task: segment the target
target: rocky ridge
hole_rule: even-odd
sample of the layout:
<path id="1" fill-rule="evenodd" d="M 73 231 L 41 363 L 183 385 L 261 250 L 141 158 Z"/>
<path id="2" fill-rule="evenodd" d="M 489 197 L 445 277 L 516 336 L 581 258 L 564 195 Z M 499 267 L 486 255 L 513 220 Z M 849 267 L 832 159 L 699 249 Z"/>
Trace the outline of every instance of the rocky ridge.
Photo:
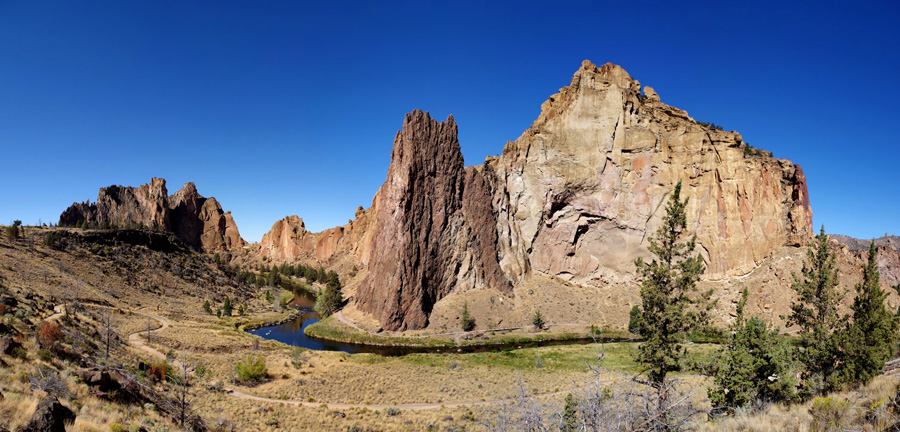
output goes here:
<path id="1" fill-rule="evenodd" d="M 72 226 L 87 223 L 97 227 L 106 224 L 121 227 L 135 227 L 160 228 L 173 233 L 187 244 L 195 249 L 210 253 L 228 251 L 240 248 L 246 245 L 239 232 L 230 212 L 224 212 L 215 198 L 206 198 L 198 194 L 195 184 L 189 181 L 178 191 L 169 197 L 164 179 L 154 177 L 150 183 L 136 187 L 126 187 L 117 185 L 101 188 L 96 202 L 75 203 L 62 213 L 59 220 L 59 226 Z"/>
<path id="2" fill-rule="evenodd" d="M 510 293 L 509 287 L 538 286 L 540 291 L 586 287 L 596 289 L 607 300 L 589 307 L 616 321 L 633 305 L 637 290 L 633 261 L 637 256 L 647 256 L 648 239 L 661 224 L 665 201 L 677 182 L 683 181 L 683 194 L 689 198 L 688 223 L 707 266 L 703 281 L 721 286 L 750 275 L 773 283 L 765 289 L 782 290 L 790 283 L 780 276 L 776 280 L 757 271 L 779 257 L 795 256 L 812 235 L 812 217 L 805 175 L 799 166 L 751 148 L 738 133 L 697 122 L 684 111 L 662 103 L 657 91 L 643 86 L 619 66 L 608 64 L 599 67 L 585 60 L 569 84 L 542 104 L 540 117 L 515 141 L 507 143 L 499 157 L 489 157 L 482 166 L 464 167 L 452 117 L 440 124 L 418 110 L 408 115 L 396 137 L 387 179 L 363 219 L 351 221 L 353 236 L 336 248 L 320 248 L 320 239 L 336 236 L 333 231 L 310 235 L 290 221 L 275 226 L 264 248 L 269 256 L 284 259 L 315 256 L 319 262 L 348 257 L 368 267 L 365 279 L 359 284 L 355 299 L 357 308 L 375 317 L 385 329 L 398 330 L 425 328 L 434 305 L 450 295 L 478 291 L 490 292 L 490 303 Z M 294 226 L 286 236 L 284 226 Z"/>

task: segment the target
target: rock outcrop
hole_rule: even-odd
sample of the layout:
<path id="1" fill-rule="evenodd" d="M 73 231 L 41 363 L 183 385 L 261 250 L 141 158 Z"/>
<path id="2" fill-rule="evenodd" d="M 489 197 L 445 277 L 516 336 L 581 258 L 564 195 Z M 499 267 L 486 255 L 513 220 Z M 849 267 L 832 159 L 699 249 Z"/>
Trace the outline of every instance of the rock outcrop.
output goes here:
<path id="1" fill-rule="evenodd" d="M 511 289 L 500 268 L 497 259 L 495 220 L 490 203 L 490 190 L 481 171 L 473 167 L 465 168 L 457 137 L 457 126 L 452 117 L 439 123 L 420 110 L 406 115 L 402 130 L 395 137 L 391 162 L 386 181 L 376 195 L 372 243 L 368 260 L 368 274 L 357 292 L 358 307 L 376 317 L 387 330 L 399 330 L 423 328 L 435 303 L 452 291 L 478 288 Z"/>
<path id="2" fill-rule="evenodd" d="M 41 401 L 27 424 L 22 430 L 30 432 L 65 432 L 66 426 L 73 423 L 76 417 L 75 413 L 70 409 L 61 404 L 56 397 L 50 397 Z"/>
<path id="3" fill-rule="evenodd" d="M 356 305 L 390 330 L 425 328 L 434 303 L 451 294 L 480 288 L 508 293 L 510 285 L 522 286 L 535 277 L 543 279 L 528 286 L 545 287 L 544 277 L 566 287 L 617 287 L 615 292 L 606 290 L 604 308 L 618 303 L 626 315 L 634 296 L 635 257 L 648 256 L 649 238 L 661 224 L 666 199 L 678 181 L 683 181 L 683 194 L 688 197 L 688 230 L 697 234 L 697 247 L 706 263 L 705 281 L 725 281 L 754 271 L 783 249 L 805 244 L 812 235 L 812 217 L 805 175 L 799 166 L 749 146 L 738 133 L 695 121 L 684 111 L 662 103 L 657 91 L 641 85 L 619 66 L 608 64 L 598 67 L 585 60 L 569 84 L 542 104 L 540 117 L 515 141 L 507 143 L 500 157 L 489 157 L 482 166 L 464 168 L 452 117 L 440 124 L 418 110 L 408 115 L 396 137 L 387 178 L 363 219 L 352 220 L 353 238 L 327 231 L 313 235 L 305 231 L 299 218 L 281 220 L 264 239 L 264 254 L 284 260 L 348 252 L 369 268 L 357 290 Z M 323 238 L 339 237 L 341 246 L 322 249 Z"/>
<path id="4" fill-rule="evenodd" d="M 115 185 L 101 188 L 96 202 L 75 203 L 63 212 L 59 221 L 59 226 L 74 226 L 86 223 L 96 226 L 138 227 L 160 228 L 173 233 L 191 247 L 210 253 L 230 250 L 244 246 L 246 242 L 242 239 L 230 212 L 224 212 L 214 197 L 206 198 L 199 195 L 193 182 L 187 183 L 173 195 L 168 196 L 165 179 L 153 178 L 150 183 L 136 188 Z"/>
<path id="5" fill-rule="evenodd" d="M 868 250 L 871 243 L 874 242 L 876 246 L 876 262 L 881 276 L 880 281 L 884 289 L 900 284 L 900 237 L 886 234 L 880 238 L 867 240 L 854 238 L 842 235 L 830 235 L 829 238 L 845 246 L 850 253 L 857 257 L 863 265 L 868 258 Z"/>
<path id="6" fill-rule="evenodd" d="M 317 233 L 307 231 L 302 219 L 295 215 L 286 217 L 276 222 L 268 233 L 264 234 L 259 246 L 261 255 L 275 261 L 288 262 L 296 261 L 309 262 L 329 262 L 333 257 L 350 255 L 364 264 L 368 261 L 368 249 L 372 231 L 368 229 L 373 218 L 368 216 L 374 213 L 374 207 L 364 211 L 361 206 L 356 212 L 354 220 L 349 221 L 346 225 L 333 228 Z"/>
<path id="7" fill-rule="evenodd" d="M 811 215 L 805 178 L 801 169 L 787 160 L 748 155 L 747 146 L 738 133 L 719 130 L 694 121 L 686 112 L 661 103 L 654 90 L 642 97 L 640 84 L 619 66 L 608 64 L 598 67 L 585 60 L 570 84 L 544 102 L 540 116 L 520 138 L 508 144 L 500 157 L 486 161 L 498 175 L 495 200 L 504 270 L 517 279 L 531 270 L 577 283 L 600 285 L 626 282 L 633 277 L 635 257 L 647 255 L 648 239 L 661 223 L 665 201 L 677 182 L 684 181 L 683 194 L 689 197 L 688 212 L 689 229 L 698 235 L 698 247 L 706 261 L 708 279 L 746 274 L 773 250 L 784 245 L 799 245 L 811 236 Z"/>

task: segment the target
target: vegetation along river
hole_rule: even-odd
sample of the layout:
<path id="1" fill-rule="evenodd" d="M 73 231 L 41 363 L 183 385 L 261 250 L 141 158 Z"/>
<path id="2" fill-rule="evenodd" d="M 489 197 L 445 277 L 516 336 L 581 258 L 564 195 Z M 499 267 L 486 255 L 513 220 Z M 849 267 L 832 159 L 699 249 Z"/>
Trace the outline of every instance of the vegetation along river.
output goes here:
<path id="1" fill-rule="evenodd" d="M 319 321 L 321 317 L 313 308 L 315 301 L 315 295 L 304 291 L 297 291 L 291 305 L 299 310 L 300 314 L 293 320 L 281 324 L 259 328 L 248 332 L 266 339 L 278 341 L 288 345 L 314 350 L 339 351 L 350 353 L 371 353 L 386 356 L 400 356 L 415 353 L 461 353 L 484 352 L 552 345 L 581 344 L 594 343 L 595 339 L 586 337 L 578 339 L 556 340 L 549 340 L 496 344 L 485 343 L 464 345 L 457 347 L 384 346 L 341 342 L 310 337 L 304 333 L 305 328 Z M 595 341 L 610 342 L 621 340 L 617 338 L 599 338 Z"/>

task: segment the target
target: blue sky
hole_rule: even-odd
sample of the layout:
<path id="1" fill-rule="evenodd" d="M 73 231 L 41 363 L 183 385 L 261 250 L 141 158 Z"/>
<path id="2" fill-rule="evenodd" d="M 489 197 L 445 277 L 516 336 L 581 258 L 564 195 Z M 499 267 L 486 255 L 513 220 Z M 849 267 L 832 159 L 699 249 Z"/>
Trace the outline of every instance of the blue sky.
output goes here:
<path id="1" fill-rule="evenodd" d="M 900 2 L 795 2 L 791 3 L 715 2 L 690 6 L 675 2 L 295 2 L 136 2 L 0 1 L 0 223 L 54 221 L 72 201 L 95 200 L 98 188 L 112 184 L 140 186 L 154 176 L 167 178 L 170 193 L 193 180 L 201 194 L 216 197 L 234 216 L 245 239 L 256 242 L 281 216 L 298 214 L 312 231 L 346 223 L 359 205 L 368 206 L 386 174 L 393 138 L 406 112 L 422 108 L 441 120 L 452 113 L 459 124 L 459 136 L 466 164 L 480 164 L 486 156 L 499 154 L 507 140 L 515 140 L 539 114 L 541 102 L 567 84 L 583 59 L 620 64 L 644 85 L 654 86 L 666 103 L 686 110 L 695 118 L 739 131 L 749 143 L 800 164 L 807 173 L 816 227 L 864 238 L 900 233 L 896 165 L 900 158 L 896 101 L 900 99 Z"/>

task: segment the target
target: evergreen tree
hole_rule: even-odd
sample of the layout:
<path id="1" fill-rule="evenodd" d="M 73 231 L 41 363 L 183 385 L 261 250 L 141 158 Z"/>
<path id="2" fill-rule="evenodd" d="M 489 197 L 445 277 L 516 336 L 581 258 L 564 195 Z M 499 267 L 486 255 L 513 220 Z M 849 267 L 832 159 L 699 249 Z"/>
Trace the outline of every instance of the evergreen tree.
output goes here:
<path id="1" fill-rule="evenodd" d="M 665 381 L 668 372 L 679 370 L 679 361 L 684 355 L 683 341 L 687 331 L 705 323 L 708 319 L 707 313 L 712 304 L 708 301 L 711 291 L 705 293 L 701 296 L 696 295 L 696 283 L 705 269 L 701 255 L 691 256 L 695 248 L 696 234 L 687 242 L 680 242 L 686 228 L 686 206 L 689 199 L 682 201 L 680 196 L 682 185 L 679 181 L 669 199 L 662 224 L 651 239 L 649 249 L 656 257 L 649 264 L 638 258 L 635 263 L 642 279 L 641 291 L 643 326 L 641 333 L 644 339 L 638 350 L 637 360 L 647 368 L 649 382 L 658 392 L 659 423 L 666 423 L 668 406 Z"/>
<path id="2" fill-rule="evenodd" d="M 224 316 L 228 317 L 232 316 L 233 306 L 228 296 L 226 296 L 223 305 L 222 311 Z"/>
<path id="3" fill-rule="evenodd" d="M 641 334 L 642 323 L 641 308 L 635 304 L 631 310 L 629 316 L 629 320 L 628 331 L 633 334 L 637 335 Z"/>
<path id="4" fill-rule="evenodd" d="M 467 302 L 465 302 L 460 312 L 460 326 L 463 331 L 470 331 L 474 329 L 475 325 L 474 321 L 471 317 L 468 308 Z"/>
<path id="5" fill-rule="evenodd" d="M 331 315 L 339 310 L 343 305 L 343 301 L 342 288 L 338 280 L 333 280 L 328 282 L 325 288 L 319 290 L 314 308 L 321 316 L 326 317 Z"/>
<path id="6" fill-rule="evenodd" d="M 208 313 L 212 315 L 211 306 L 208 300 L 205 300 L 203 306 L 203 310 Z"/>
<path id="7" fill-rule="evenodd" d="M 545 324 L 543 317 L 540 311 L 541 310 L 535 310 L 534 314 L 533 315 L 532 323 L 536 330 L 542 330 Z"/>
<path id="8" fill-rule="evenodd" d="M 755 316 L 745 321 L 744 310 L 749 292 L 745 287 L 737 307 L 737 316 L 735 322 L 730 326 L 731 334 L 727 342 L 720 351 L 714 364 L 714 384 L 708 390 L 708 394 L 714 408 L 731 414 L 736 408 L 745 407 L 756 402 L 773 402 L 791 400 L 796 397 L 796 382 L 793 371 L 793 349 L 787 339 L 779 333 L 779 329 L 769 330 L 767 323 Z"/>
<path id="9" fill-rule="evenodd" d="M 798 300 L 791 304 L 791 313 L 787 318 L 787 325 L 799 325 L 800 346 L 802 350 L 801 359 L 805 365 L 804 376 L 804 396 L 826 393 L 835 388 L 834 375 L 839 357 L 841 335 L 834 332 L 842 320 L 837 311 L 838 302 L 844 293 L 838 291 L 838 271 L 835 265 L 835 257 L 828 244 L 828 239 L 823 226 L 807 253 L 807 260 L 802 269 L 802 279 L 794 274 L 794 282 L 791 287 L 797 294 Z"/>
<path id="10" fill-rule="evenodd" d="M 894 353 L 898 338 L 898 319 L 886 308 L 885 301 L 887 294 L 880 286 L 880 275 L 877 268 L 875 245 L 872 241 L 868 254 L 868 261 L 863 270 L 863 280 L 855 286 L 857 295 L 852 306 L 852 324 L 847 325 L 842 335 L 843 350 L 836 380 L 840 386 L 853 386 L 869 383 L 881 370 L 886 362 Z"/>

